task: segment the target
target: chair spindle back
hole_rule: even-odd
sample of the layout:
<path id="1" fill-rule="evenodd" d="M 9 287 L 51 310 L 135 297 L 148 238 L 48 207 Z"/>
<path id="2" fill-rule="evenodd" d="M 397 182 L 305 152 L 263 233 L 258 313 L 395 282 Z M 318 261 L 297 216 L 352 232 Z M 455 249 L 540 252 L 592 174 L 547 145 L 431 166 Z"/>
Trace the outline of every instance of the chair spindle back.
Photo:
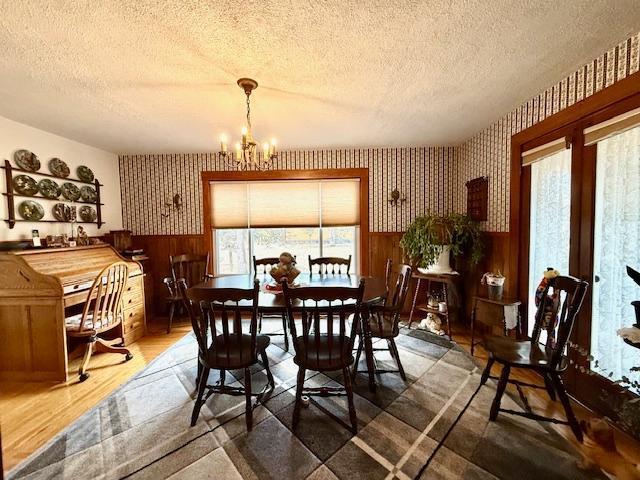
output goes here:
<path id="1" fill-rule="evenodd" d="M 100 325 L 99 329 L 103 330 L 112 326 L 118 323 L 122 320 L 121 316 L 122 310 L 122 294 L 124 291 L 128 280 L 129 272 L 129 268 L 126 262 L 120 261 L 111 264 L 106 267 L 98 274 L 89 291 L 78 328 L 79 331 L 83 330 L 87 318 L 91 315 L 92 319 L 93 328 L 96 329 L 96 325 Z"/>
<path id="2" fill-rule="evenodd" d="M 320 257 L 313 259 L 309 255 L 308 257 L 310 274 L 314 274 L 313 269 L 314 265 L 318 265 L 318 274 L 340 274 L 344 273 L 348 275 L 350 274 L 350 269 L 352 256 L 350 254 L 348 258 L 332 257 Z"/>

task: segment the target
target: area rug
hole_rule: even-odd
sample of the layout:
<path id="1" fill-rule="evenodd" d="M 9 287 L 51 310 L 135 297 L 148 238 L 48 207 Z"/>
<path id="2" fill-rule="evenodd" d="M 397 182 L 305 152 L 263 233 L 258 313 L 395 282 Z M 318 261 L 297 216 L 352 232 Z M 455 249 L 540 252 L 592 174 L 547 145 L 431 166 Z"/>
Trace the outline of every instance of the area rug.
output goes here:
<path id="1" fill-rule="evenodd" d="M 493 381 L 479 388 L 481 367 L 455 343 L 419 330 L 404 330 L 396 341 L 408 378 L 406 383 L 396 374 L 379 374 L 376 394 L 369 393 L 366 376 L 359 374 L 355 386 L 355 403 L 360 427 L 356 436 L 312 403 L 302 410 L 300 424 L 294 433 L 291 426 L 297 369 L 291 353 L 284 351 L 280 337 L 273 337 L 267 352 L 277 387 L 269 399 L 254 409 L 254 430 L 246 432 L 243 397 L 213 395 L 202 409 L 197 425 L 189 427 L 195 387 L 197 345 L 191 333 L 175 344 L 132 379 L 8 474 L 8 479 L 99 479 L 201 479 L 388 479 L 566 479 L 603 478 L 594 473 L 581 471 L 576 466 L 577 455 L 572 446 L 547 425 L 514 416 L 500 415 L 495 423 L 488 421 L 489 408 L 496 389 Z M 318 402 L 340 418 L 349 419 L 345 397 L 318 398 Z M 341 376 L 308 372 L 306 386 L 342 383 Z M 251 382 L 256 391 L 266 383 L 265 371 L 256 365 Z M 375 354 L 381 367 L 393 367 L 392 359 L 382 351 Z M 522 409 L 515 400 L 505 395 L 504 407 L 516 410 Z M 230 372 L 234 378 L 226 382 L 242 378 L 241 372 Z M 212 371 L 209 384 L 217 381 L 217 374 Z"/>

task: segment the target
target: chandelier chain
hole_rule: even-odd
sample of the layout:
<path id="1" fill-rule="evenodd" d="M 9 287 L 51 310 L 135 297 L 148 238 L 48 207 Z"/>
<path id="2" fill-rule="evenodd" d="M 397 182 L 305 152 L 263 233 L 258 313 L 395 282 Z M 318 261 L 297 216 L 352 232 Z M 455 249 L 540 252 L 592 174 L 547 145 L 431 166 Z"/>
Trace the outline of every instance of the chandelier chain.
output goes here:
<path id="1" fill-rule="evenodd" d="M 247 111 L 247 116 L 246 114 L 247 122 L 247 127 L 250 132 L 251 130 L 250 111 L 250 95 L 247 95 L 246 97 Z"/>

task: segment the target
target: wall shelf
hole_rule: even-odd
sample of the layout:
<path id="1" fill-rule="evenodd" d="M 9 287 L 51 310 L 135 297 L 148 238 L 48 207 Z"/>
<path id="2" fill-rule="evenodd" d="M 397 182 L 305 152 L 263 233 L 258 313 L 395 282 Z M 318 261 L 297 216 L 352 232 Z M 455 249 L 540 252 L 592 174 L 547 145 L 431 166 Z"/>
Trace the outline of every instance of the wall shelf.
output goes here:
<path id="1" fill-rule="evenodd" d="M 82 180 L 73 178 L 61 178 L 48 173 L 33 172 L 18 168 L 13 167 L 9 161 L 5 160 L 4 165 L 0 167 L 5 170 L 6 193 L 2 194 L 7 198 L 8 210 L 8 218 L 3 220 L 8 224 L 10 229 L 14 228 L 16 222 L 39 223 L 59 223 L 68 224 L 72 223 L 85 224 L 96 224 L 99 228 L 103 225 L 102 218 L 101 208 L 104 204 L 100 202 L 100 187 L 103 186 L 96 178 L 93 182 L 86 182 Z M 53 199 L 42 196 L 30 196 L 13 193 L 13 178 L 14 172 L 24 173 L 31 175 L 35 175 L 57 179 L 59 181 L 67 181 L 94 186 L 96 191 L 96 202 L 77 201 L 73 202 L 65 199 Z M 54 201 L 59 203 L 74 204 L 82 204 L 95 205 L 96 209 L 97 219 L 95 222 L 81 222 L 83 221 L 70 222 L 55 220 L 29 220 L 16 218 L 15 198 L 24 198 Z"/>

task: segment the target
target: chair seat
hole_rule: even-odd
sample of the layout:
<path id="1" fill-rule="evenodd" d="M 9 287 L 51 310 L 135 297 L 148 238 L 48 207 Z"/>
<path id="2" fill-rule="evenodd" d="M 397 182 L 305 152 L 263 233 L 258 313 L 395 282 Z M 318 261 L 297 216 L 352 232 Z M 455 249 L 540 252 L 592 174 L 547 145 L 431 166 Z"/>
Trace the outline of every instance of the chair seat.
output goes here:
<path id="1" fill-rule="evenodd" d="M 224 340 L 224 336 L 220 335 L 215 338 L 208 350 L 205 360 L 206 364 L 211 368 L 220 369 L 235 369 L 244 368 L 252 365 L 257 362 L 257 353 L 265 350 L 270 343 L 270 338 L 266 335 L 257 335 L 256 340 L 257 352 L 251 352 L 251 335 L 243 334 L 240 338 L 233 336 L 227 341 Z"/>
<path id="2" fill-rule="evenodd" d="M 553 352 L 542 344 L 537 343 L 532 345 L 530 341 L 517 341 L 508 337 L 488 336 L 484 341 L 486 350 L 491 353 L 494 359 L 501 363 L 504 363 L 524 368 L 531 368 L 551 370 L 552 368 L 550 364 Z M 559 371 L 565 370 L 568 364 L 567 360 L 563 357 L 561 364 L 557 369 Z"/>
<path id="3" fill-rule="evenodd" d="M 307 344 L 304 343 L 304 337 L 300 336 L 295 339 L 295 348 L 296 354 L 294 358 L 294 363 L 307 369 L 319 371 L 327 371 L 340 370 L 351 365 L 354 361 L 349 337 L 336 335 L 330 336 L 323 334 L 319 335 L 310 335 Z"/>
<path id="4" fill-rule="evenodd" d="M 65 326 L 67 331 L 71 334 L 81 334 L 79 335 L 90 334 L 93 332 L 98 332 L 103 328 L 103 324 L 112 328 L 119 324 L 122 318 L 119 314 L 116 322 L 111 322 L 111 316 L 109 316 L 109 322 L 104 322 L 103 320 L 99 320 L 94 323 L 93 318 L 93 314 L 88 314 L 83 325 L 82 330 L 78 330 L 82 317 L 82 313 L 81 313 L 65 318 Z"/>

